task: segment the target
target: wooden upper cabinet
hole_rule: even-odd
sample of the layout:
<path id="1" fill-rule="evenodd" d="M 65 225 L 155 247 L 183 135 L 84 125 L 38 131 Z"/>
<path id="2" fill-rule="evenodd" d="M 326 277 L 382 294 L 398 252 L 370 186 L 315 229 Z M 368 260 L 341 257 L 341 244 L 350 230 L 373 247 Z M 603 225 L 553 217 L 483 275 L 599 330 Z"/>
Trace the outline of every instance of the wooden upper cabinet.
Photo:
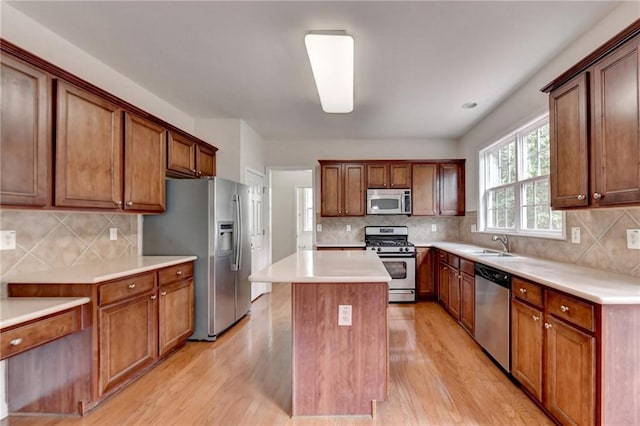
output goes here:
<path id="1" fill-rule="evenodd" d="M 365 186 L 365 174 L 364 165 L 360 164 L 344 164 L 344 216 L 364 216 L 366 213 Z"/>
<path id="2" fill-rule="evenodd" d="M 387 188 L 396 189 L 409 189 L 411 186 L 411 163 L 387 163 L 381 162 L 379 163 L 369 163 L 366 165 L 367 179 L 367 188 L 376 189 Z"/>
<path id="3" fill-rule="evenodd" d="M 637 36 L 595 64 L 593 68 L 593 91 L 592 142 L 592 199 L 598 205 L 610 205 L 634 203 L 640 203 L 640 36 Z"/>
<path id="4" fill-rule="evenodd" d="M 44 206 L 50 203 L 49 188 L 50 146 L 50 101 L 51 80 L 47 73 L 3 53 L 0 57 L 0 91 L 1 95 L 0 134 L 0 205 Z"/>
<path id="5" fill-rule="evenodd" d="M 216 152 L 214 149 L 210 149 L 201 145 L 197 145 L 196 152 L 196 159 L 197 173 L 199 177 L 211 177 L 216 175 Z"/>
<path id="6" fill-rule="evenodd" d="M 465 160 L 448 163 L 439 163 L 439 215 L 446 216 L 455 216 L 464 215 L 465 211 L 465 162 Z"/>
<path id="7" fill-rule="evenodd" d="M 414 163 L 412 167 L 412 214 L 423 216 L 434 216 L 438 214 L 437 196 L 438 166 L 436 163 Z"/>
<path id="8" fill-rule="evenodd" d="M 122 109 L 102 98 L 87 92 L 63 81 L 57 81 L 56 142 L 55 205 L 61 207 L 80 207 L 110 209 L 119 209 L 122 205 Z"/>
<path id="9" fill-rule="evenodd" d="M 125 113 L 125 138 L 124 147 L 125 151 L 124 174 L 124 209 L 162 212 L 165 210 L 165 195 L 166 131 L 163 127 L 130 113 Z"/>
<path id="10" fill-rule="evenodd" d="M 342 216 L 342 181 L 342 164 L 321 164 L 321 216 Z"/>
<path id="11" fill-rule="evenodd" d="M 549 110 L 551 171 L 550 175 L 551 187 L 551 207 L 556 208 L 561 208 L 587 206 L 589 202 L 588 174 L 588 76 L 585 72 L 549 94 Z"/>
<path id="12" fill-rule="evenodd" d="M 193 141 L 187 138 L 170 131 L 167 144 L 167 170 L 185 174 L 195 176 L 196 172 L 196 152 L 197 144 Z"/>

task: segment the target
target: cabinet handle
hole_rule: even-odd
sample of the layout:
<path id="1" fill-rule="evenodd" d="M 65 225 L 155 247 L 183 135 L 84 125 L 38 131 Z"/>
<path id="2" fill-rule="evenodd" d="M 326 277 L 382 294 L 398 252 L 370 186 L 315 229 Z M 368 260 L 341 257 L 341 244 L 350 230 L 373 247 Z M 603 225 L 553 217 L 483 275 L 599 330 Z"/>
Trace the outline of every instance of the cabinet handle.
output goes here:
<path id="1" fill-rule="evenodd" d="M 195 174 L 197 172 L 196 169 L 191 169 L 191 172 Z"/>
<path id="2" fill-rule="evenodd" d="M 349 212 L 350 211 L 345 211 L 345 214 L 348 214 Z"/>
<path id="3" fill-rule="evenodd" d="M 532 316 L 532 317 L 534 321 L 538 321 L 540 319 L 539 316 L 533 315 Z"/>
<path id="4" fill-rule="evenodd" d="M 132 284 L 131 284 L 127 287 L 130 289 L 134 289 L 136 286 L 136 284 L 134 283 Z"/>
<path id="5" fill-rule="evenodd" d="M 155 294 L 151 296 L 151 300 L 155 300 L 157 297 Z"/>
<path id="6" fill-rule="evenodd" d="M 520 293 L 525 294 L 526 294 L 527 290 L 525 288 L 521 288 L 519 289 Z"/>
<path id="7" fill-rule="evenodd" d="M 132 206 L 133 204 L 133 202 L 131 201 L 127 201 L 126 204 L 128 206 Z"/>
<path id="8" fill-rule="evenodd" d="M 182 275 L 183 271 L 182 270 L 178 270 L 176 273 L 177 276 Z"/>
<path id="9" fill-rule="evenodd" d="M 202 171 L 200 170 L 198 170 L 197 173 L 199 176 L 202 175 Z"/>
<path id="10" fill-rule="evenodd" d="M 552 324 L 548 323 L 545 323 L 544 326 L 546 329 L 552 328 Z"/>
<path id="11" fill-rule="evenodd" d="M 581 201 L 584 200 L 585 200 L 586 196 L 583 194 L 579 194 L 578 196 L 577 194 L 577 199 Z"/>
<path id="12" fill-rule="evenodd" d="M 166 291 L 162 291 L 161 294 L 161 296 L 164 296 L 168 293 Z"/>
<path id="13" fill-rule="evenodd" d="M 569 311 L 569 307 L 565 306 L 566 305 L 562 305 L 561 304 L 560 309 L 562 312 L 567 312 Z"/>
<path id="14" fill-rule="evenodd" d="M 20 345 L 23 341 L 23 339 L 21 338 L 11 339 L 10 344 L 12 346 L 16 346 Z"/>
<path id="15" fill-rule="evenodd" d="M 117 201 L 116 204 L 120 206 L 122 205 L 122 201 Z"/>
<path id="16" fill-rule="evenodd" d="M 596 192 L 596 193 L 593 194 L 593 198 L 597 200 L 598 199 L 602 198 L 602 194 Z"/>

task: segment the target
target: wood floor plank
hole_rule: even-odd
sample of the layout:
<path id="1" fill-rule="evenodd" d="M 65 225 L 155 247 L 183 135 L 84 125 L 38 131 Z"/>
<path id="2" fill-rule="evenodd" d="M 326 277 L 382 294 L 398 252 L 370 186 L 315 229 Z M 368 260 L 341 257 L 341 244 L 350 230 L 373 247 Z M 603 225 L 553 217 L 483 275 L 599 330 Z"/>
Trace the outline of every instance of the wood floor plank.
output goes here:
<path id="1" fill-rule="evenodd" d="M 0 421 L 0 425 L 22 426 L 97 425 L 306 425 L 314 426 L 407 425 L 549 425 L 553 424 L 490 360 L 458 324 L 436 303 L 424 302 L 413 305 L 391 305 L 388 312 L 390 329 L 389 338 L 390 373 L 388 400 L 377 404 L 376 417 L 290 418 L 291 402 L 291 293 L 289 284 L 274 284 L 272 294 L 262 296 L 252 304 L 252 313 L 215 342 L 190 342 L 147 374 L 105 402 L 83 418 L 50 416 L 11 416 Z"/>

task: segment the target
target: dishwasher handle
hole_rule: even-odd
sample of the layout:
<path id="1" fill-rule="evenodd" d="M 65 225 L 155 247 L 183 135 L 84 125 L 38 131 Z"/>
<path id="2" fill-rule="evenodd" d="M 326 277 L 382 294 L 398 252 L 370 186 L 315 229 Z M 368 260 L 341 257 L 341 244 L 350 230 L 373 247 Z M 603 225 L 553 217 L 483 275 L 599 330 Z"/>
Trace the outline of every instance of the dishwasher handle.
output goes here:
<path id="1" fill-rule="evenodd" d="M 501 286 L 510 289 L 511 287 L 511 274 L 482 264 L 476 263 L 475 266 L 475 275 L 483 278 Z"/>

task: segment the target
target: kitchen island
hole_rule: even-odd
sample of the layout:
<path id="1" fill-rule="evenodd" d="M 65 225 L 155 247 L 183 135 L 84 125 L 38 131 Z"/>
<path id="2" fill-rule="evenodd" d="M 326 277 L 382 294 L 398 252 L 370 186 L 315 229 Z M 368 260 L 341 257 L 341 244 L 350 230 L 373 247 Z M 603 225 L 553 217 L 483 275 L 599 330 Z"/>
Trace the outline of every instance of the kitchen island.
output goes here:
<path id="1" fill-rule="evenodd" d="M 391 279 L 381 261 L 375 253 L 363 251 L 300 251 L 250 276 L 249 281 L 268 282 L 291 282 L 292 288 L 292 416 L 375 415 L 375 402 L 385 400 L 387 394 L 388 372 L 388 327 L 387 323 L 388 283 Z"/>

